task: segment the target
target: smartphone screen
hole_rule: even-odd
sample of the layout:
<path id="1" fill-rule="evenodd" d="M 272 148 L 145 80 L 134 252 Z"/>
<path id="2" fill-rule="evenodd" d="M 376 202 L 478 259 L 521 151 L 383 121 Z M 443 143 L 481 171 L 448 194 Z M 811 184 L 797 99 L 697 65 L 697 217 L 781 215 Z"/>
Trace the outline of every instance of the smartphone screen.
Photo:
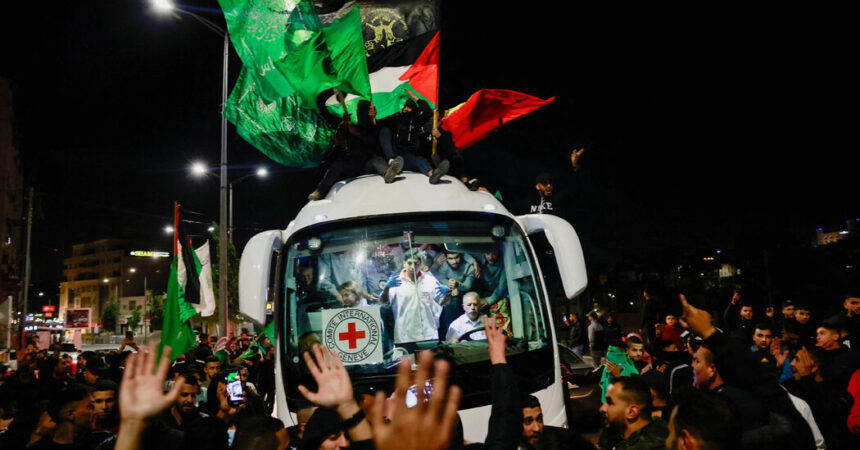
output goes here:
<path id="1" fill-rule="evenodd" d="M 244 393 L 241 381 L 241 374 L 236 370 L 235 372 L 229 372 L 227 376 L 227 380 L 226 386 L 229 404 L 235 406 L 244 402 Z"/>
<path id="2" fill-rule="evenodd" d="M 413 385 L 407 390 L 406 397 L 405 401 L 408 408 L 410 408 L 416 405 L 418 401 L 417 390 L 417 386 Z M 429 380 L 425 382 L 424 390 L 423 391 L 425 396 L 424 400 L 425 402 L 429 401 L 429 398 L 433 391 L 433 387 L 431 381 Z"/>

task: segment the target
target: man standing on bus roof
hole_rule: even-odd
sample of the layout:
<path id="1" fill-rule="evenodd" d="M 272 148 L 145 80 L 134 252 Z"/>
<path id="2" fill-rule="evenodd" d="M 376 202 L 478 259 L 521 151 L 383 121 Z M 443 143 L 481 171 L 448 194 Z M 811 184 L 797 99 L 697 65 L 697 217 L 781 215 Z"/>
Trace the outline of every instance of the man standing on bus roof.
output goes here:
<path id="1" fill-rule="evenodd" d="M 383 304 L 390 304 L 391 310 L 394 317 L 394 343 L 413 342 L 431 340 L 438 340 L 439 317 L 442 310 L 441 301 L 448 292 L 447 288 L 441 285 L 431 273 L 419 271 L 421 252 L 417 249 L 410 249 L 404 252 L 403 269 L 389 279 L 380 299 Z"/>

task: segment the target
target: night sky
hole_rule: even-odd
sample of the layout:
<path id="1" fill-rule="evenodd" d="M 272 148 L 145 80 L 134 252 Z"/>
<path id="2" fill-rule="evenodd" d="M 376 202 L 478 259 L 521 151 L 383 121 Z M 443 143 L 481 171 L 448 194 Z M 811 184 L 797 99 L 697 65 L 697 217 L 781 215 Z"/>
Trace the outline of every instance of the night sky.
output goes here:
<path id="1" fill-rule="evenodd" d="M 846 14 L 835 11 L 795 10 L 621 9 L 606 10 L 556 9 L 555 3 L 446 2 L 443 8 L 441 62 L 442 107 L 454 106 L 479 88 L 508 88 L 557 102 L 510 125 L 465 153 L 470 168 L 490 189 L 500 189 L 507 199 L 532 194 L 535 174 L 548 168 L 563 175 L 571 148 L 585 146 L 586 213 L 573 221 L 607 262 L 664 249 L 710 249 L 733 245 L 743 237 L 791 235 L 811 241 L 815 228 L 838 229 L 846 219 L 860 216 L 855 153 L 857 77 Z M 199 159 L 216 168 L 219 158 L 222 39 L 190 18 L 159 16 L 143 0 L 89 0 L 13 7 L 2 12 L 3 46 L 0 75 L 14 79 L 17 122 L 26 180 L 39 192 L 39 218 L 34 229 L 33 270 L 36 286 L 56 286 L 62 275 L 61 259 L 71 254 L 71 244 L 109 237 L 137 238 L 155 249 L 169 250 L 170 238 L 161 228 L 170 221 L 173 200 L 179 200 L 200 231 L 218 218 L 218 179 L 195 180 L 188 175 L 188 164 Z M 257 231 L 285 227 L 319 179 L 316 171 L 278 167 L 241 139 L 230 124 L 228 147 L 231 179 L 242 176 L 264 163 L 273 174 L 265 181 L 250 179 L 236 187 L 234 211 L 239 245 Z M 217 2 L 199 0 L 183 4 L 217 23 L 224 24 Z M 240 60 L 231 52 L 229 88 L 239 73 Z"/>

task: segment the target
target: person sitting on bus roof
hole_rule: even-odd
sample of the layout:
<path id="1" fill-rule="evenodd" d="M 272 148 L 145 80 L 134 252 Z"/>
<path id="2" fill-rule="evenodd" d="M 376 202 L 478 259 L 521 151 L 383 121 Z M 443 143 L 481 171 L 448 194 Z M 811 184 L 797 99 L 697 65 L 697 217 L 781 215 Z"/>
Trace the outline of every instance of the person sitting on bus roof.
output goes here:
<path id="1" fill-rule="evenodd" d="M 383 304 L 389 304 L 394 318 L 394 342 L 398 343 L 431 340 L 438 340 L 439 317 L 442 311 L 441 303 L 448 291 L 431 273 L 420 271 L 418 267 L 422 253 L 417 249 L 408 249 L 404 255 L 403 268 L 400 273 L 393 275 L 388 281 L 380 299 Z"/>
<path id="2" fill-rule="evenodd" d="M 407 101 L 399 113 L 387 117 L 379 121 L 379 142 L 385 156 L 391 162 L 397 157 L 401 157 L 404 162 L 404 169 L 411 170 L 416 170 L 427 175 L 431 184 L 437 184 L 443 175 L 448 172 L 449 164 L 447 160 L 441 161 L 434 170 L 427 159 L 419 154 L 422 140 L 426 139 L 426 134 L 422 136 L 421 128 L 429 119 L 432 115 L 432 109 L 426 101 L 419 99 L 413 92 L 406 90 L 412 99 Z"/>
<path id="3" fill-rule="evenodd" d="M 463 336 L 467 333 L 479 327 L 483 324 L 480 318 L 481 300 L 477 292 L 471 291 L 464 294 L 463 303 L 463 307 L 464 313 L 450 324 L 446 336 L 446 340 L 450 342 L 459 342 L 459 338 Z M 485 339 L 486 335 L 482 332 L 476 332 L 471 334 L 471 340 Z"/>

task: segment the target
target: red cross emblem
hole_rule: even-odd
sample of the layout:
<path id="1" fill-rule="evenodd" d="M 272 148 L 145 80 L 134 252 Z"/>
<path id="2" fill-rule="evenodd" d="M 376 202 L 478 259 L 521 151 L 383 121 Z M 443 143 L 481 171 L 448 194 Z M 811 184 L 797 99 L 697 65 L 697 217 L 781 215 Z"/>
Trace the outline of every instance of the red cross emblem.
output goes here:
<path id="1" fill-rule="evenodd" d="M 357 341 L 366 337 L 365 331 L 357 331 L 355 322 L 349 322 L 347 327 L 349 331 L 339 333 L 338 336 L 340 341 L 348 341 L 348 349 L 355 349 L 357 346 Z"/>

